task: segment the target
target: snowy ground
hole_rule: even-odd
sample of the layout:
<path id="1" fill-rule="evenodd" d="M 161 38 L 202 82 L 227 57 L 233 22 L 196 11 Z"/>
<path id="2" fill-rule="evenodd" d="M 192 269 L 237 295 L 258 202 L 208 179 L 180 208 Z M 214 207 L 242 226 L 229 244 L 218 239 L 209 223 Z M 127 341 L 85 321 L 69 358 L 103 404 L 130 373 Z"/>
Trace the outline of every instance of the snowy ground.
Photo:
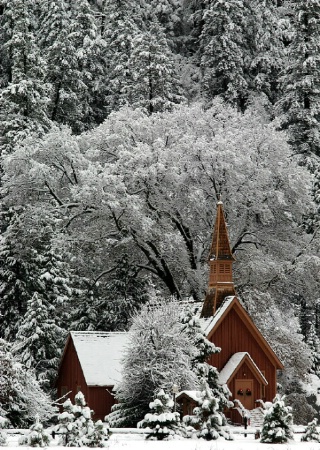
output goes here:
<path id="1" fill-rule="evenodd" d="M 300 442 L 302 434 L 296 432 L 294 441 L 288 444 L 263 444 L 254 439 L 254 435 L 250 434 L 246 437 L 237 434 L 234 441 L 229 441 L 221 440 L 208 442 L 196 439 L 194 440 L 175 440 L 163 442 L 159 441 L 145 441 L 143 435 L 117 434 L 112 435 L 110 439 L 106 442 L 107 450 L 320 450 L 320 443 L 304 443 Z M 18 450 L 27 449 L 27 447 L 18 447 L 18 442 L 19 436 L 10 436 L 8 447 L 12 450 Z M 66 450 L 66 447 L 59 447 L 57 440 L 51 442 L 52 450 Z"/>

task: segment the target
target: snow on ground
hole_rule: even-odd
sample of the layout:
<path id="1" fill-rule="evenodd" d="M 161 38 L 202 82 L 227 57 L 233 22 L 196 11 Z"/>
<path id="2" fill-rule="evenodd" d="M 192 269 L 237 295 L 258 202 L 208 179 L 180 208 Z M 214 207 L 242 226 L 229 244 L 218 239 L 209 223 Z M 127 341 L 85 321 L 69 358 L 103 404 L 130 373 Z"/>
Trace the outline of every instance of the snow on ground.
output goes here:
<path id="1" fill-rule="evenodd" d="M 109 450 L 320 450 L 320 443 L 305 443 L 300 442 L 302 434 L 295 434 L 294 441 L 287 444 L 263 444 L 254 439 L 254 434 L 249 434 L 246 438 L 242 435 L 236 435 L 234 441 L 228 441 L 222 440 L 208 442 L 203 440 L 193 439 L 188 439 L 165 441 L 146 441 L 143 435 L 121 434 L 113 434 L 110 439 L 106 442 L 106 449 Z M 19 436 L 9 436 L 9 445 L 2 449 L 19 450 L 33 450 L 33 447 L 18 446 L 18 442 Z M 58 439 L 51 442 L 52 450 L 65 450 L 68 448 L 58 446 Z"/>

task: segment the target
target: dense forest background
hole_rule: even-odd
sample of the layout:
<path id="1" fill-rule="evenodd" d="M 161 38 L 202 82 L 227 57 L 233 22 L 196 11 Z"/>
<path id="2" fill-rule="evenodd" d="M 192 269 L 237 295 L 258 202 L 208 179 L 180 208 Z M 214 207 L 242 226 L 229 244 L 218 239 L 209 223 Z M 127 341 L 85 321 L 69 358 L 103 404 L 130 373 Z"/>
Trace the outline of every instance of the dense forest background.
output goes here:
<path id="1" fill-rule="evenodd" d="M 67 330 L 127 330 L 132 316 L 148 300 L 175 295 L 180 301 L 203 301 L 207 282 L 207 259 L 216 201 L 220 193 L 224 202 L 235 257 L 235 287 L 244 305 L 286 366 L 281 382 L 294 401 L 302 392 L 301 382 L 310 373 L 320 373 L 320 282 L 319 231 L 320 175 L 320 0 L 277 1 L 273 0 L 0 0 L 0 147 L 1 153 L 0 336 L 27 367 L 33 368 L 44 387 L 48 388 L 54 378 Z"/>

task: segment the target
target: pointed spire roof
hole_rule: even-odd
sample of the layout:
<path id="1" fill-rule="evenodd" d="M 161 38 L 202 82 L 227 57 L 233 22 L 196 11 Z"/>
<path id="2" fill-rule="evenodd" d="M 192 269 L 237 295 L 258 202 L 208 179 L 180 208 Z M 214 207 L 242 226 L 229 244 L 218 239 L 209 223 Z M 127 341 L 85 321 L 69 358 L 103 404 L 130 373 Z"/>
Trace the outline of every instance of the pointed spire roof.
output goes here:
<path id="1" fill-rule="evenodd" d="M 231 250 L 227 227 L 225 220 L 222 201 L 219 200 L 217 204 L 217 211 L 216 218 L 213 235 L 211 247 L 210 249 L 209 260 L 235 260 Z"/>
<path id="2" fill-rule="evenodd" d="M 208 288 L 201 313 L 201 317 L 210 317 L 214 315 L 227 296 L 235 296 L 235 291 L 232 273 L 232 264 L 235 259 L 232 253 L 228 232 L 223 209 L 223 203 L 219 200 L 217 204 L 217 209 L 216 218 L 210 250 L 209 257 L 209 275 Z"/>

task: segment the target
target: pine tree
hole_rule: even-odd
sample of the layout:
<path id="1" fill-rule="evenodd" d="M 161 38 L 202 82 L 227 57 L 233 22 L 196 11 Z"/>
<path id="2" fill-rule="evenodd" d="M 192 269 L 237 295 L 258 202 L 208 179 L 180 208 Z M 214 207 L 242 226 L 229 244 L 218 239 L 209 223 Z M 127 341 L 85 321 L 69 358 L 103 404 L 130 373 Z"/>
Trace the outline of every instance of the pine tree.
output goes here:
<path id="1" fill-rule="evenodd" d="M 301 438 L 301 441 L 306 442 L 320 442 L 320 434 L 317 429 L 318 420 L 316 418 L 309 422 L 307 426 L 304 434 Z"/>
<path id="2" fill-rule="evenodd" d="M 174 405 L 173 398 L 166 393 L 161 388 L 156 395 L 154 401 L 149 404 L 152 413 L 146 414 L 143 420 L 137 424 L 138 428 L 149 428 L 153 431 L 147 437 L 147 439 L 165 440 L 175 435 L 185 435 L 185 431 L 180 421 L 180 414 L 177 412 L 172 412 Z"/>
<path id="3" fill-rule="evenodd" d="M 27 309 L 20 326 L 16 337 L 15 346 L 15 354 L 19 355 L 19 359 L 28 369 L 34 368 L 38 378 L 47 389 L 51 387 L 55 378 L 58 365 L 66 334 L 66 331 L 57 325 L 57 314 L 54 306 L 44 299 L 41 295 L 35 292 L 32 297 L 27 303 Z"/>
<path id="4" fill-rule="evenodd" d="M 312 323 L 311 322 L 307 337 L 306 342 L 311 350 L 312 360 L 312 369 L 311 367 L 312 372 L 316 374 L 318 377 L 320 374 L 320 342 L 319 338 L 316 333 L 314 324 Z"/>
<path id="5" fill-rule="evenodd" d="M 203 438 L 207 440 L 213 440 L 217 439 L 221 436 L 228 440 L 232 440 L 233 438 L 228 429 L 224 429 L 222 425 L 225 425 L 224 416 L 222 415 L 220 410 L 219 399 L 214 396 L 212 390 L 205 380 L 202 385 L 201 394 L 199 400 L 199 405 L 193 411 L 194 415 L 190 416 L 185 416 L 184 420 L 186 424 L 194 427 L 198 430 L 196 435 L 200 438 Z"/>
<path id="6" fill-rule="evenodd" d="M 50 90 L 50 84 L 46 83 L 46 65 L 40 53 L 40 49 L 36 38 L 37 24 L 34 8 L 34 2 L 30 0 L 4 0 L 3 5 L 3 11 L 1 22 L 3 33 L 2 51 L 7 65 L 6 85 L 2 87 L 0 94 L 0 131 L 1 147 L 3 151 L 11 152 L 15 144 L 19 142 L 31 133 L 42 134 L 48 130 L 51 125 L 47 112 Z"/>
<path id="7" fill-rule="evenodd" d="M 192 313 L 191 308 L 181 315 L 181 320 L 184 325 L 187 332 L 194 343 L 196 348 L 192 360 L 192 366 L 200 385 L 208 384 L 208 388 L 211 389 L 212 393 L 218 401 L 218 408 L 221 414 L 221 419 L 224 426 L 226 423 L 226 419 L 223 413 L 224 409 L 232 406 L 232 402 L 228 401 L 231 394 L 228 388 L 219 384 L 219 374 L 217 369 L 206 362 L 212 354 L 219 353 L 221 349 L 208 340 L 200 325 L 199 318 Z"/>
<path id="8" fill-rule="evenodd" d="M 115 261 L 115 266 L 108 276 L 108 280 L 102 284 L 102 278 L 97 280 L 93 287 L 87 279 L 86 284 L 90 286 L 88 290 L 84 288 L 80 296 L 75 299 L 72 321 L 72 329 L 83 330 L 121 331 L 128 330 L 132 318 L 149 299 L 148 290 L 148 280 L 139 274 L 139 269 L 132 265 L 126 253 Z"/>
<path id="9" fill-rule="evenodd" d="M 245 2 L 242 0 L 209 0 L 203 14 L 203 27 L 200 39 L 200 52 L 201 58 L 200 62 L 202 74 L 202 92 L 208 104 L 215 96 L 220 95 L 227 101 L 243 110 L 248 97 L 249 81 L 246 75 L 246 63 L 248 59 L 248 46 L 246 32 L 246 24 L 245 19 L 248 15 Z"/>
<path id="10" fill-rule="evenodd" d="M 47 394 L 43 392 L 36 379 L 32 370 L 28 370 L 12 355 L 12 346 L 0 338 L 0 410 L 11 426 L 16 427 L 27 427 L 32 424 L 37 414 L 40 421 L 45 422 L 52 418 L 57 410 L 51 405 L 52 401 Z"/>
<path id="11" fill-rule="evenodd" d="M 105 447 L 105 441 L 108 437 L 106 430 L 105 430 L 101 421 L 94 423 L 91 417 L 93 412 L 86 404 L 85 398 L 82 392 L 78 392 L 75 397 L 75 404 L 73 405 L 69 398 L 63 405 L 63 412 L 58 415 L 58 424 L 56 427 L 55 431 L 62 435 L 60 440 L 60 444 L 73 447 L 80 447 L 84 446 L 91 447 Z"/>
<path id="12" fill-rule="evenodd" d="M 0 314 L 2 319 L 0 325 L 0 337 L 13 341 L 27 307 L 27 302 L 30 297 L 30 291 L 38 289 L 39 281 L 32 276 L 32 265 L 29 258 L 23 258 L 24 247 L 19 238 L 21 233 L 22 225 L 19 215 L 13 214 L 9 219 L 10 221 L 5 232 L 0 235 L 0 292 L 1 296 L 0 307 Z"/>
<path id="13" fill-rule="evenodd" d="M 97 29 L 94 17 L 86 0 L 80 0 L 76 2 L 70 2 L 66 0 L 56 0 L 44 3 L 39 22 L 39 38 L 47 63 L 47 77 L 52 86 L 52 92 L 50 104 L 50 117 L 53 121 L 69 125 L 75 132 L 79 132 L 87 128 L 90 124 L 91 103 L 90 92 L 93 88 L 95 69 L 93 63 L 97 48 Z"/>
<path id="14" fill-rule="evenodd" d="M 185 51 L 185 42 L 184 44 L 185 36 L 183 10 L 183 6 L 181 0 L 144 0 L 144 13 L 148 17 L 144 20 L 152 22 L 156 20 L 163 27 L 170 49 L 180 53 L 181 52 Z"/>
<path id="15" fill-rule="evenodd" d="M 132 49 L 132 42 L 135 36 L 139 34 L 144 27 L 140 6 L 133 0 L 106 0 L 104 3 L 104 11 L 106 18 L 104 25 L 104 31 L 102 36 L 105 42 L 105 50 L 104 57 L 107 65 L 106 80 L 106 92 L 105 97 L 107 102 L 106 107 L 107 114 L 124 106 L 130 103 L 128 91 L 131 78 L 131 69 L 129 65 Z"/>
<path id="16" fill-rule="evenodd" d="M 288 129 L 290 137 L 290 141 L 297 153 L 308 155 L 314 153 L 319 156 L 320 154 L 320 135 L 319 131 L 320 111 L 320 0 L 298 0 L 294 2 L 295 20 L 295 32 L 293 40 L 289 48 L 289 62 L 286 68 L 285 73 L 281 80 L 283 88 L 283 95 L 279 102 L 278 106 L 282 112 L 282 121 L 283 127 Z"/>
<path id="17" fill-rule="evenodd" d="M 168 46 L 164 31 L 156 21 L 152 21 L 148 31 L 144 31 L 136 35 L 132 40 L 132 49 L 129 61 L 129 66 L 131 77 L 130 85 L 128 88 L 128 103 L 134 107 L 140 107 L 145 109 L 149 114 L 156 112 L 172 109 L 173 106 L 184 101 L 181 86 L 176 71 L 174 58 Z"/>
<path id="18" fill-rule="evenodd" d="M 281 28 L 284 22 L 281 18 L 279 8 L 276 1 L 272 0 L 267 0 L 263 2 L 259 1 L 246 2 L 250 5 L 252 11 L 249 29 L 251 31 L 250 40 L 252 48 L 252 59 L 248 68 L 250 76 L 252 79 L 252 89 L 265 94 L 272 105 L 279 99 L 280 92 L 279 87 L 279 78 L 280 74 L 284 68 L 285 61 L 284 40 L 284 32 Z"/>
<path id="19" fill-rule="evenodd" d="M 283 443 L 288 441 L 293 438 L 292 429 L 292 420 L 291 407 L 285 406 L 284 397 L 277 395 L 274 400 L 272 405 L 265 413 L 264 421 L 261 434 L 261 442 L 268 443 Z"/>
<path id="20" fill-rule="evenodd" d="M 28 435 L 24 436 L 23 437 L 19 442 L 20 445 L 26 445 L 32 447 L 47 447 L 50 443 L 51 439 L 49 434 L 45 431 L 43 426 L 40 422 L 38 417 L 36 417 L 36 421 L 35 422 L 30 428 Z"/>
<path id="21" fill-rule="evenodd" d="M 41 209 L 25 208 L 21 211 L 10 211 L 7 215 L 8 220 L 6 230 L 0 235 L 0 291 L 1 295 L 0 312 L 2 319 L 0 326 L 0 336 L 10 340 L 14 339 L 23 317 L 27 310 L 27 304 L 35 292 L 55 309 L 57 325 L 64 328 L 67 326 L 66 313 L 71 295 L 74 278 L 68 265 L 62 258 L 61 251 L 57 246 L 55 240 L 57 236 L 56 231 L 56 220 L 46 216 Z"/>

